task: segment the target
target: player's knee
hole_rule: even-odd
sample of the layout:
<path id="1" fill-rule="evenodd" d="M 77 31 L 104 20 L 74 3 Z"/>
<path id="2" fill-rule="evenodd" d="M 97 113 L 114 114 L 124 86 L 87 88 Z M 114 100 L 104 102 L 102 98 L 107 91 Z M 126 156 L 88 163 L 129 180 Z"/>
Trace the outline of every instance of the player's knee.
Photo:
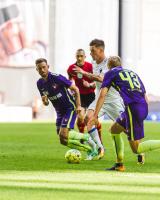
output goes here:
<path id="1" fill-rule="evenodd" d="M 137 147 L 133 146 L 131 146 L 132 152 L 135 154 L 139 154 L 138 149 Z"/>
<path id="2" fill-rule="evenodd" d="M 83 123 L 84 119 L 80 117 L 78 118 L 77 119 L 77 125 L 79 126 Z"/>
<path id="3" fill-rule="evenodd" d="M 109 132 L 112 134 L 120 134 L 122 132 L 122 128 L 116 123 L 115 123 L 109 128 Z"/>
<path id="4" fill-rule="evenodd" d="M 84 119 L 84 122 L 87 126 L 88 121 L 88 117 L 87 115 Z"/>
<path id="5" fill-rule="evenodd" d="M 63 130 L 61 128 L 59 131 L 59 136 L 62 137 L 63 135 Z"/>
<path id="6" fill-rule="evenodd" d="M 109 127 L 109 132 L 112 134 L 114 134 L 116 130 L 114 126 L 110 126 L 112 127 Z"/>
<path id="7" fill-rule="evenodd" d="M 62 129 L 60 129 L 59 133 L 60 143 L 64 145 L 67 145 L 68 137 L 67 139 L 66 132 Z"/>
<path id="8" fill-rule="evenodd" d="M 136 149 L 132 149 L 132 152 L 135 154 L 139 154 L 138 150 Z"/>
<path id="9" fill-rule="evenodd" d="M 61 144 L 66 146 L 67 144 L 67 140 L 68 142 L 67 138 L 66 138 L 61 135 L 60 136 L 60 142 Z"/>

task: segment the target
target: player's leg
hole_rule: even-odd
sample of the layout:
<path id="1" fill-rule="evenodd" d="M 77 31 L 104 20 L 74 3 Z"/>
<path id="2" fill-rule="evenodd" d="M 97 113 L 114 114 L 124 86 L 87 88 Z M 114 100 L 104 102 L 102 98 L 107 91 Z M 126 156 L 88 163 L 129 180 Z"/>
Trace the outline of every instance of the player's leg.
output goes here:
<path id="1" fill-rule="evenodd" d="M 93 149 L 92 155 L 96 155 L 97 153 L 97 145 L 96 144 L 90 136 L 88 142 L 89 144 Z M 83 108 L 80 114 L 79 116 L 78 114 L 78 119 L 83 120 L 84 125 L 86 126 L 85 116 L 86 112 L 86 108 Z M 88 156 L 90 157 L 86 160 L 91 160 L 91 156 Z M 84 104 L 86 101 L 85 102 L 83 101 L 83 106 L 87 105 L 85 104 Z"/>
<path id="2" fill-rule="evenodd" d="M 160 140 L 149 140 L 142 142 L 140 141 L 142 140 L 136 140 L 134 141 L 129 141 L 131 149 L 132 149 L 133 153 L 138 154 L 138 163 L 136 164 L 144 164 L 144 153 L 150 151 L 160 149 Z"/>
<path id="3" fill-rule="evenodd" d="M 105 169 L 108 170 L 125 171 L 125 168 L 123 164 L 124 158 L 124 144 L 123 140 L 121 136 L 121 132 L 124 132 L 125 131 L 124 127 L 123 127 L 119 124 L 116 122 L 114 122 L 110 128 L 110 130 L 114 146 L 116 157 L 116 161 L 113 167 Z"/>
<path id="4" fill-rule="evenodd" d="M 60 130 L 60 135 L 59 133 L 60 139 L 61 144 L 62 144 L 69 147 L 70 148 L 72 148 L 77 149 L 81 151 L 92 152 L 92 148 L 90 146 L 82 144 L 80 141 L 80 139 L 83 139 L 84 141 L 88 141 L 89 136 L 85 137 L 84 138 L 84 134 L 73 131 L 69 131 L 69 129 L 67 128 L 61 127 Z"/>
<path id="5" fill-rule="evenodd" d="M 93 127 L 88 124 L 90 123 L 88 123 L 91 116 L 92 118 L 96 104 L 96 100 L 98 100 L 94 98 L 96 97 L 92 95 L 92 96 L 91 100 L 89 105 L 88 103 L 88 108 L 86 113 L 85 122 L 87 125 L 87 129 L 90 134 L 92 138 L 96 143 L 98 147 L 99 148 L 104 150 L 104 148 L 100 139 L 97 128 L 97 124 L 95 125 L 94 123 Z"/>
<path id="6" fill-rule="evenodd" d="M 89 146 L 80 142 L 81 140 L 86 141 L 88 141 L 90 138 L 89 134 L 85 134 L 79 133 L 73 130 L 76 118 L 76 114 L 75 110 L 68 109 L 62 116 L 61 126 L 59 135 L 61 144 L 65 145 L 71 148 L 74 148 L 85 151 L 90 152 L 92 151 L 92 148 Z"/>
<path id="7" fill-rule="evenodd" d="M 100 139 L 102 144 L 103 144 L 102 139 L 102 125 L 100 121 L 98 119 L 98 122 L 96 126 L 98 133 Z"/>
<path id="8" fill-rule="evenodd" d="M 124 106 L 123 101 L 120 100 L 122 99 L 115 100 L 112 101 L 114 102 L 107 103 L 109 102 L 105 102 L 102 107 L 100 112 L 99 115 L 103 115 L 106 114 L 109 118 L 110 119 L 114 121 L 114 122 L 110 128 L 110 131 L 113 142 L 116 155 L 116 163 L 123 163 L 124 151 L 124 146 L 123 139 L 120 133 L 125 130 L 120 124 L 116 122 L 116 120 L 124 111 Z"/>
<path id="9" fill-rule="evenodd" d="M 160 149 L 160 140 L 149 140 L 142 142 L 139 140 L 135 140 L 137 141 L 129 141 L 132 151 L 137 154 L 143 153 L 154 150 Z"/>
<path id="10" fill-rule="evenodd" d="M 93 124 L 89 123 L 89 119 L 93 116 L 94 110 L 88 109 L 90 110 L 87 110 L 86 118 L 85 119 L 87 124 L 87 128 L 88 132 L 96 144 L 97 144 L 98 148 L 101 148 L 104 152 L 104 148 L 99 137 L 98 132 L 96 126 L 96 124 Z"/>
<path id="11" fill-rule="evenodd" d="M 83 134 L 79 133 L 74 130 L 73 131 L 75 121 L 75 117 L 73 116 L 71 121 L 70 119 L 70 123 L 66 126 L 70 129 L 69 134 L 69 139 L 80 140 L 80 141 L 82 144 L 84 140 L 84 144 L 85 142 L 89 143 L 89 144 L 92 148 L 93 151 L 91 153 L 95 155 L 96 153 L 97 155 L 96 145 L 92 138 L 91 138 L 89 134 Z"/>
<path id="12" fill-rule="evenodd" d="M 160 140 L 150 140 L 142 142 L 141 141 L 144 137 L 144 120 L 146 117 L 148 113 L 148 105 L 145 103 L 141 104 L 137 104 L 130 106 L 128 106 L 128 113 L 129 117 L 130 129 L 128 137 L 131 148 L 134 153 L 138 154 L 143 153 L 154 150 L 159 149 L 160 149 Z"/>
<path id="13" fill-rule="evenodd" d="M 126 130 L 128 126 L 127 125 L 126 114 L 124 110 L 124 107 L 123 102 L 119 101 L 111 103 L 105 105 L 105 112 L 108 116 L 110 119 L 115 120 L 116 118 L 116 121 L 112 124 L 110 128 L 110 132 L 112 137 L 113 142 L 116 156 L 116 162 L 113 167 L 105 170 L 111 170 L 124 171 L 125 169 L 124 164 L 123 166 L 124 156 L 124 144 L 123 139 L 121 133 L 121 132 L 125 132 L 128 130 Z"/>
<path id="14" fill-rule="evenodd" d="M 63 115 L 61 123 L 61 127 L 60 132 L 63 140 L 63 136 L 64 137 L 68 139 L 77 140 L 84 140 L 84 141 L 88 140 L 89 136 L 89 134 L 83 134 L 79 133 L 74 130 L 73 131 L 76 119 L 76 111 L 72 109 L 68 109 Z M 71 131 L 68 131 L 69 130 Z"/>
<path id="15" fill-rule="evenodd" d="M 122 128 L 118 127 L 119 131 L 120 130 L 124 132 L 128 131 L 126 130 L 129 126 L 127 121 L 129 121 L 129 117 L 126 112 L 127 112 L 129 111 L 124 111 L 124 106 L 123 101 L 119 100 L 112 102 L 107 104 L 106 107 L 106 113 L 109 117 L 111 119 L 115 121 L 117 121 L 117 122 L 121 127 Z M 142 153 L 137 155 L 138 159 L 138 164 L 144 164 L 144 154 Z M 121 135 L 119 135 L 119 143 L 123 140 Z M 117 129 L 116 131 L 115 129 L 115 135 L 116 133 Z M 118 136 L 117 139 L 118 141 Z"/>
<path id="16" fill-rule="evenodd" d="M 82 109 L 80 113 L 77 117 L 77 124 L 79 131 L 79 132 L 84 133 L 84 131 L 86 124 L 84 120 L 86 112 L 86 110 L 88 107 L 92 102 L 95 98 L 95 94 L 93 93 L 89 94 L 80 94 L 81 104 Z"/>
<path id="17" fill-rule="evenodd" d="M 56 130 L 58 136 L 60 132 L 61 123 L 62 119 L 62 114 L 58 112 L 57 114 L 56 123 Z"/>
<path id="18" fill-rule="evenodd" d="M 85 125 L 84 119 L 85 115 L 85 108 L 82 107 L 82 109 L 80 113 L 80 114 L 77 115 L 77 126 L 80 133 L 84 133 Z"/>
<path id="19" fill-rule="evenodd" d="M 116 162 L 121 163 L 123 163 L 124 159 L 124 143 L 122 138 L 121 133 L 125 131 L 125 130 L 121 125 L 116 122 L 114 122 L 110 128 L 110 130 L 109 130 L 111 134 L 113 142 L 116 155 Z"/>

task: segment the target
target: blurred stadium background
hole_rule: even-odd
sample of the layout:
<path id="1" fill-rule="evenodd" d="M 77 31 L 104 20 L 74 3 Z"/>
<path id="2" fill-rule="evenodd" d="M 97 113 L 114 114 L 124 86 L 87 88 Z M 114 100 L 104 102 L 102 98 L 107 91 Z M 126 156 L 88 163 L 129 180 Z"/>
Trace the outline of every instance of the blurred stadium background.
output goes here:
<path id="1" fill-rule="evenodd" d="M 124 66 L 132 69 L 139 73 L 146 86 L 150 102 L 148 120 L 160 120 L 160 104 L 159 71 L 160 33 L 160 11 L 160 0 L 31 0 L 0 0 L 0 122 L 29 122 L 35 119 L 40 120 L 53 120 L 55 116 L 51 105 L 48 110 L 42 106 L 40 97 L 36 87 L 36 81 L 39 77 L 35 69 L 34 62 L 37 57 L 46 57 L 49 61 L 51 71 L 57 72 L 66 75 L 66 70 L 69 65 L 75 61 L 75 53 L 76 49 L 81 48 L 85 49 L 87 56 L 87 60 L 92 61 L 89 52 L 89 43 L 92 39 L 97 38 L 103 39 L 106 44 L 106 55 L 121 55 Z"/>

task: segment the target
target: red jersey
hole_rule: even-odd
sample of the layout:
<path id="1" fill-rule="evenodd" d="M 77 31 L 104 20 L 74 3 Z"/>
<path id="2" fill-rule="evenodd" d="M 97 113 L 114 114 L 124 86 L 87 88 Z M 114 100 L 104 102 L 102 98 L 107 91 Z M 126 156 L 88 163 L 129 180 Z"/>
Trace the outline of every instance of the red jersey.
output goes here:
<path id="1" fill-rule="evenodd" d="M 75 83 L 75 84 L 79 89 L 80 94 L 86 94 L 93 93 L 95 89 L 93 88 L 88 88 L 83 86 L 83 80 L 84 80 L 90 83 L 93 83 L 93 81 L 89 79 L 86 77 L 85 77 L 81 74 L 76 74 L 73 69 L 75 68 L 76 63 L 75 63 L 71 65 L 70 65 L 67 71 L 68 74 L 74 79 Z M 93 73 L 92 64 L 87 62 L 85 62 L 83 66 L 81 66 L 82 69 L 87 72 L 92 73 Z"/>

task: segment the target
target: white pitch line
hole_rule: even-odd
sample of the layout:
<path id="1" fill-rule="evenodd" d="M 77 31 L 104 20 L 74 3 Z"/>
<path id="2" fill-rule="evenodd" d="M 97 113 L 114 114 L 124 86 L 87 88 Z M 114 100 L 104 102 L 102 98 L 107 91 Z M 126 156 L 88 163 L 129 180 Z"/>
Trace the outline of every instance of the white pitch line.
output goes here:
<path id="1" fill-rule="evenodd" d="M 120 180 L 121 179 L 123 181 L 127 180 L 128 181 L 129 179 L 133 181 L 139 181 L 141 182 L 149 180 L 149 182 L 156 181 L 156 182 L 160 182 L 160 174 L 152 173 L 129 173 L 121 172 L 123 173 L 117 172 L 103 172 L 79 171 L 75 171 L 71 170 L 69 173 L 68 171 L 62 172 L 53 172 L 33 171 L 0 171 L 0 179 L 10 179 L 12 180 L 17 179 L 24 180 L 22 179 L 28 180 L 32 179 L 39 180 L 62 180 L 64 181 L 71 180 L 75 181 L 81 178 L 81 180 L 88 181 L 95 179 L 95 181 L 101 181 L 99 180 L 105 181 L 108 179 L 116 180 Z"/>
<path id="2" fill-rule="evenodd" d="M 150 189 L 156 193 L 160 194 L 160 175 L 155 173 L 149 174 L 143 173 L 117 173 L 95 172 L 72 171 L 68 172 L 39 172 L 33 171 L 34 172 L 23 171 L 25 172 L 17 171 L 0 171 L 0 186 L 13 186 L 22 187 L 20 186 L 27 187 L 37 187 L 62 188 L 64 187 L 72 189 L 72 185 L 75 189 L 75 185 L 77 185 L 85 191 L 85 187 L 91 190 L 99 190 L 106 191 L 104 190 L 110 191 L 111 189 L 115 191 L 122 191 L 126 192 L 126 191 L 130 190 L 130 192 L 137 191 L 141 192 L 150 193 Z"/>
<path id="3" fill-rule="evenodd" d="M 75 184 L 55 183 L 51 183 L 29 182 L 25 182 L 19 181 L 21 182 L 15 181 L 11 181 L 13 182 L 7 181 L 2 181 L 1 183 L 0 181 L 0 186 L 6 187 L 10 187 L 29 188 L 33 188 L 38 189 L 36 188 L 43 189 L 61 189 L 77 191 L 82 191 L 80 190 L 87 191 L 101 191 L 105 192 L 106 191 L 115 192 L 132 193 L 136 191 L 136 193 L 141 194 L 139 193 L 152 194 L 160 194 L 160 190 L 159 187 L 153 187 L 135 186 L 130 186 L 116 185 L 118 186 L 112 185 L 91 185 Z"/>

